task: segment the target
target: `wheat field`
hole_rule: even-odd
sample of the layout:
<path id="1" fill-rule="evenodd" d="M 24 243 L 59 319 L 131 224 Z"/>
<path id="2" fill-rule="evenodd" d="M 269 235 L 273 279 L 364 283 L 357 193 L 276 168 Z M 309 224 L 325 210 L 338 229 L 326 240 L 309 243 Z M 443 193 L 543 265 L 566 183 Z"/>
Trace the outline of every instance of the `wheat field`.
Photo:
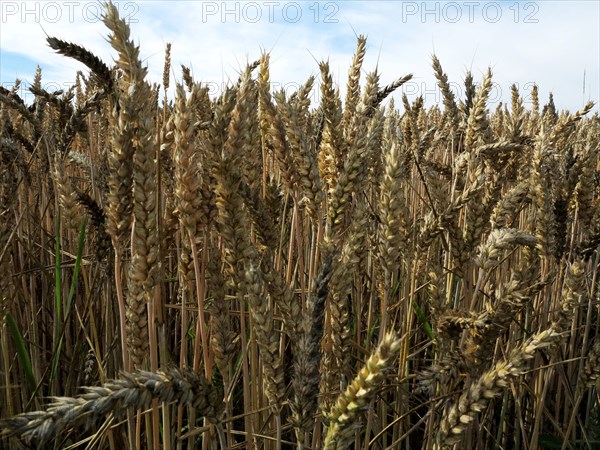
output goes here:
<path id="1" fill-rule="evenodd" d="M 327 62 L 294 94 L 271 90 L 269 53 L 260 54 L 219 97 L 211 98 L 207 86 L 195 81 L 187 67 L 173 68 L 167 43 L 162 85 L 150 83 L 128 25 L 109 2 L 103 19 L 115 57 L 111 67 L 79 44 L 48 37 L 50 48 L 87 66 L 66 92 L 46 92 L 40 68 L 30 89 L 36 100 L 29 106 L 12 90 L 0 90 L 1 148 L 0 175 L 0 447 L 8 449 L 411 449 L 600 449 L 600 314 L 600 157 L 600 119 L 591 102 L 575 113 L 556 111 L 552 97 L 542 106 L 536 88 L 523 94 L 513 85 L 511 103 L 487 110 L 493 75 L 490 70 L 478 82 L 467 72 L 463 98 L 456 98 L 439 60 L 434 55 L 432 65 L 444 103 L 427 109 L 422 97 L 396 105 L 387 97 L 413 77 L 409 73 L 384 86 L 377 71 L 363 67 L 367 39 L 359 36 L 342 99 Z M 318 83 L 320 102 L 310 100 Z"/>

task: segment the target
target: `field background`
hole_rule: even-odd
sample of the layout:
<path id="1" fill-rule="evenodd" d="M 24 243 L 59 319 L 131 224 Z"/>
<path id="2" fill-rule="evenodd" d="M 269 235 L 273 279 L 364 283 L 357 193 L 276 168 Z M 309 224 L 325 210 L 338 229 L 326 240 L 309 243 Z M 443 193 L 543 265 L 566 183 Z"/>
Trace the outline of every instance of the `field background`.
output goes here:
<path id="1" fill-rule="evenodd" d="M 600 443 L 600 415 L 596 384 L 600 357 L 598 271 L 600 236 L 600 120 L 591 102 L 578 112 L 557 111 L 552 98 L 541 102 L 536 88 L 526 93 L 513 86 L 511 102 L 489 111 L 487 103 L 493 80 L 490 70 L 479 81 L 466 73 L 463 99 L 455 97 L 439 60 L 434 55 L 432 65 L 444 103 L 427 109 L 421 97 L 398 105 L 385 100 L 412 78 L 409 73 L 384 86 L 376 69 L 363 67 L 367 41 L 360 35 L 342 99 L 327 62 L 317 63 L 321 80 L 312 77 L 294 94 L 271 89 L 269 53 L 260 54 L 217 99 L 185 67 L 175 68 L 179 82 L 171 80 L 170 45 L 166 46 L 163 85 L 151 84 L 128 26 L 109 4 L 104 19 L 116 62 L 111 68 L 82 46 L 49 37 L 49 47 L 88 66 L 70 91 L 46 92 L 40 70 L 31 89 L 36 101 L 27 105 L 13 90 L 1 89 L 0 221 L 0 386 L 1 447 L 8 448 L 299 448 L 436 448 L 479 449 L 596 448 Z M 320 103 L 310 102 L 314 84 L 319 83 Z M 175 83 L 174 101 L 164 94 Z"/>

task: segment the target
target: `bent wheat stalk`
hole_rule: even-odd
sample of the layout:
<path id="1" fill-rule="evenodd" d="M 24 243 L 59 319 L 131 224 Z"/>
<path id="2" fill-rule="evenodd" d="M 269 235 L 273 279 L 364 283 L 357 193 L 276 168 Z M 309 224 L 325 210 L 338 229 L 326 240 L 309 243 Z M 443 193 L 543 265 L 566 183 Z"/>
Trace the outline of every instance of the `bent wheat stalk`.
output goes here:
<path id="1" fill-rule="evenodd" d="M 159 371 L 155 373 L 140 370 L 134 373 L 122 373 L 122 379 L 109 380 L 102 386 L 85 388 L 85 392 L 77 397 L 55 397 L 53 403 L 44 411 L 27 412 L 1 421 L 2 434 L 17 436 L 27 442 L 35 442 L 41 448 L 63 431 L 79 426 L 88 426 L 110 413 L 118 417 L 125 415 L 129 407 L 144 410 L 150 407 L 154 398 L 162 403 L 176 403 L 182 406 L 191 406 L 201 415 L 214 422 L 218 422 L 224 406 L 222 393 L 201 375 L 189 370 L 184 371 L 175 368 L 165 371 Z"/>

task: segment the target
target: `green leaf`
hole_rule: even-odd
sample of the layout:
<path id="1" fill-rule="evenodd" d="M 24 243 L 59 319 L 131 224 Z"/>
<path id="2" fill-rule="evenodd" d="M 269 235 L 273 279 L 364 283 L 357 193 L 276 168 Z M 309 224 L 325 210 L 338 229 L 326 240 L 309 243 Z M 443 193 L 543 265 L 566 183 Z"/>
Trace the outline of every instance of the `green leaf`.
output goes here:
<path id="1" fill-rule="evenodd" d="M 429 322 L 428 322 L 427 318 L 423 312 L 415 301 L 412 302 L 413 309 L 414 309 L 417 316 L 423 325 L 424 328 L 426 332 L 431 340 L 435 340 L 436 337 Z"/>
<path id="2" fill-rule="evenodd" d="M 65 321 L 68 316 L 76 290 L 81 263 L 83 251 L 85 243 L 86 225 L 85 220 L 81 228 L 78 241 L 78 245 L 74 269 L 69 292 L 67 299 L 65 311 Z M 65 323 L 61 321 L 58 324 L 58 340 L 53 357 L 50 377 L 50 381 L 54 380 L 57 370 L 62 348 Z M 61 264 L 60 251 L 60 243 L 58 233 L 61 227 L 57 225 L 56 252 L 55 260 L 56 266 L 56 276 L 55 278 L 57 283 L 61 282 L 60 268 Z M 57 284 L 56 291 L 56 298 L 57 316 L 60 317 L 61 303 L 61 286 Z"/>
<path id="3" fill-rule="evenodd" d="M 32 392 L 36 391 L 37 384 L 33 372 L 30 357 L 26 347 L 25 342 L 20 332 L 18 325 L 10 313 L 6 317 L 10 334 L 17 351 L 17 356 L 25 373 L 27 382 Z"/>
<path id="4" fill-rule="evenodd" d="M 84 247 L 85 243 L 86 227 L 86 221 L 82 225 L 79 235 L 77 252 L 76 257 L 71 285 L 67 300 L 65 315 L 68 315 L 75 293 L 78 281 Z"/>

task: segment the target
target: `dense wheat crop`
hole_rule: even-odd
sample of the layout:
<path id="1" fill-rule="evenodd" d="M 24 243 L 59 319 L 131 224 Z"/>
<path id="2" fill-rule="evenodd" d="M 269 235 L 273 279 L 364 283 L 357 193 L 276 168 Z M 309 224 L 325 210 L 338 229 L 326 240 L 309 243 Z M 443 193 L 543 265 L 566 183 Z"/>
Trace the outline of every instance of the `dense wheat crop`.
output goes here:
<path id="1" fill-rule="evenodd" d="M 464 98 L 456 98 L 437 57 L 432 65 L 444 102 L 427 110 L 421 97 L 398 108 L 386 98 L 412 77 L 408 74 L 385 86 L 377 72 L 363 68 L 367 40 L 359 36 L 343 100 L 326 61 L 319 65 L 320 80 L 310 79 L 292 95 L 270 89 L 269 54 L 259 55 L 217 99 L 182 66 L 181 84 L 172 81 L 168 44 L 162 85 L 151 85 L 127 26 L 110 3 L 103 18 L 116 56 L 111 67 L 79 45 L 49 37 L 51 48 L 88 66 L 68 92 L 45 92 L 39 69 L 31 90 L 36 100 L 29 106 L 13 90 L 0 91 L 1 156 L 0 161 L 0 444 L 1 448 L 296 449 L 484 449 L 599 448 L 600 410 L 597 393 L 600 368 L 600 334 L 598 262 L 600 257 L 600 118 L 588 116 L 592 103 L 575 113 L 557 112 L 551 99 L 541 108 L 536 90 L 522 94 L 513 86 L 511 104 L 487 111 L 493 75 L 488 71 L 479 84 L 467 73 Z M 318 83 L 321 100 L 313 102 L 311 94 Z M 173 82 L 174 100 L 164 94 Z"/>

